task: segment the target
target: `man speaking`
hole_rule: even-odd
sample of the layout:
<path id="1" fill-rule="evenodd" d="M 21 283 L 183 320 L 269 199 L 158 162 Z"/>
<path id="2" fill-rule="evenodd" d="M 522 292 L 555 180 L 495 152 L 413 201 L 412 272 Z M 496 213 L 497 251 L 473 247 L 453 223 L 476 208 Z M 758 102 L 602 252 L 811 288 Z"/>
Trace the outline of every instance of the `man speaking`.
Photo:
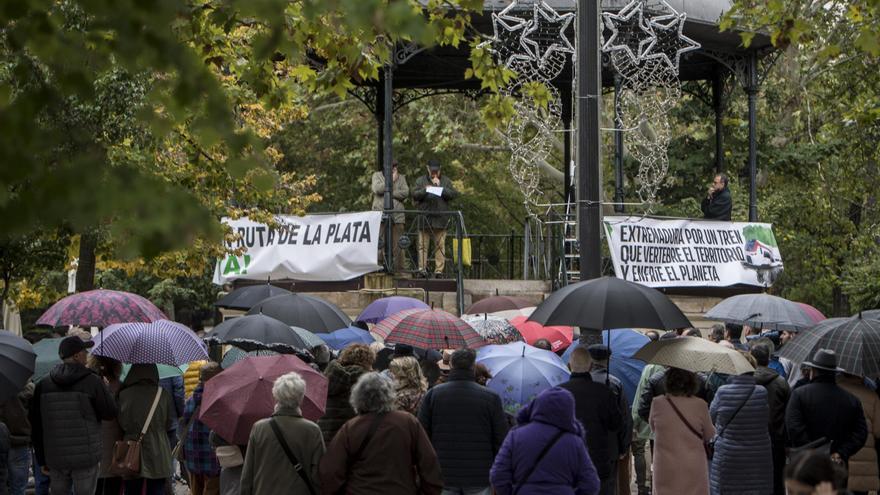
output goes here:
<path id="1" fill-rule="evenodd" d="M 707 197 L 702 200 L 701 207 L 705 219 L 731 221 L 732 200 L 730 191 L 728 188 L 728 175 L 721 173 L 715 175 L 714 180 L 708 191 Z"/>

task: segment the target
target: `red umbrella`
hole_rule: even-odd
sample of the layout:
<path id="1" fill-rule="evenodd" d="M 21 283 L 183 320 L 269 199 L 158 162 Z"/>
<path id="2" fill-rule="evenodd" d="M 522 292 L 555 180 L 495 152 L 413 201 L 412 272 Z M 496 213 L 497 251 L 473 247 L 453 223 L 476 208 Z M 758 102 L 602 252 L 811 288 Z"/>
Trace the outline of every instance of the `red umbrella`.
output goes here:
<path id="1" fill-rule="evenodd" d="M 384 338 L 385 342 L 406 344 L 425 349 L 449 349 L 462 347 L 475 348 L 486 344 L 482 337 L 469 325 L 459 318 L 443 310 L 423 309 L 409 309 L 394 314 L 374 326 L 372 331 Z"/>
<path id="2" fill-rule="evenodd" d="M 825 315 L 820 312 L 819 310 L 812 306 L 805 303 L 797 302 L 796 303 L 803 311 L 814 323 L 818 323 L 826 319 Z"/>
<path id="3" fill-rule="evenodd" d="M 206 382 L 200 412 L 199 419 L 226 441 L 234 444 L 243 445 L 248 442 L 251 429 L 258 420 L 270 417 L 274 410 L 275 402 L 272 395 L 272 387 L 276 378 L 293 371 L 298 372 L 306 382 L 306 390 L 301 407 L 304 418 L 315 421 L 324 415 L 326 404 L 328 381 L 323 375 L 295 356 L 289 355 L 257 356 L 243 359 Z"/>
<path id="4" fill-rule="evenodd" d="M 117 323 L 145 322 L 150 323 L 168 318 L 159 309 L 148 300 L 136 294 L 121 291 L 103 290 L 99 289 L 74 294 L 66 297 L 57 302 L 51 307 L 37 320 L 36 324 L 55 327 L 71 325 L 104 327 Z"/>
<path id="5" fill-rule="evenodd" d="M 539 339 L 547 339 L 551 344 L 553 352 L 566 348 L 571 345 L 573 338 L 573 328 L 569 326 L 544 326 L 534 321 L 529 321 L 526 316 L 519 316 L 509 321 L 521 334 L 528 344 L 532 345 Z"/>
<path id="6" fill-rule="evenodd" d="M 534 303 L 524 298 L 508 296 L 491 296 L 493 297 L 484 298 L 473 304 L 465 311 L 465 314 L 473 314 L 492 313 L 500 311 L 515 310 L 536 306 Z"/>

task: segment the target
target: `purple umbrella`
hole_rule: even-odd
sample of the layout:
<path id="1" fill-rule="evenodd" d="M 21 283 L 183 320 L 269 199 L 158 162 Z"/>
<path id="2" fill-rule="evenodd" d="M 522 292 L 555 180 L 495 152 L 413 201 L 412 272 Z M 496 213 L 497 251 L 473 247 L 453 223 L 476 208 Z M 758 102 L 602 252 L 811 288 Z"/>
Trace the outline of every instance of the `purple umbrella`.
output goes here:
<path id="1" fill-rule="evenodd" d="M 356 321 L 367 323 L 377 323 L 398 312 L 408 309 L 431 309 L 428 305 L 417 299 L 409 297 L 399 296 L 392 296 L 379 299 L 368 305 L 357 318 Z"/>
<path id="2" fill-rule="evenodd" d="M 205 344 L 192 330 L 181 324 L 166 320 L 160 320 L 152 323 L 143 323 L 139 322 L 113 325 L 103 330 L 95 339 L 96 344 L 92 351 L 93 355 L 109 357 L 125 363 L 162 364 L 178 366 L 194 361 L 209 359 Z"/>
<path id="3" fill-rule="evenodd" d="M 116 323 L 141 322 L 153 322 L 167 318 L 159 309 L 148 300 L 136 294 L 125 292 L 100 289 L 73 294 L 62 299 L 51 307 L 37 320 L 36 324 L 56 327 L 69 325 L 106 327 Z"/>

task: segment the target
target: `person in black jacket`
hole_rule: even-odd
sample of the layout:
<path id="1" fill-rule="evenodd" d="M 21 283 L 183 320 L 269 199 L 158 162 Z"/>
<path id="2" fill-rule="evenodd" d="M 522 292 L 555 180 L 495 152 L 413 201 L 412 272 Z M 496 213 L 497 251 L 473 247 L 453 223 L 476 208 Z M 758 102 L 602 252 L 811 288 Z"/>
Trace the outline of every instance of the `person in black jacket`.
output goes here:
<path id="1" fill-rule="evenodd" d="M 117 408 L 114 398 L 101 378 L 86 366 L 87 356 L 86 350 L 95 344 L 90 341 L 86 342 L 77 336 L 68 336 L 60 342 L 59 352 L 62 362 L 54 367 L 49 374 L 37 384 L 28 416 L 32 427 L 32 439 L 36 457 L 44 472 L 50 476 L 50 494 L 55 495 L 93 495 L 96 488 L 99 464 L 102 454 L 102 420 L 113 420 L 117 414 Z"/>
<path id="2" fill-rule="evenodd" d="M 569 366 L 572 372 L 570 380 L 558 386 L 571 392 L 575 400 L 575 416 L 583 425 L 587 433 L 586 442 L 588 450 L 600 480 L 600 495 L 612 495 L 616 492 L 618 459 L 630 446 L 621 444 L 623 440 L 628 438 L 627 430 L 631 430 L 631 424 L 626 420 L 629 416 L 625 398 L 615 393 L 603 382 L 595 381 L 590 372 L 592 361 L 590 352 L 582 347 L 576 347 L 570 356 Z"/>
<path id="3" fill-rule="evenodd" d="M 792 391 L 786 412 L 786 424 L 791 446 L 798 447 L 823 439 L 830 442 L 830 453 L 833 461 L 844 465 L 850 457 L 861 449 L 867 439 L 867 427 L 862 407 L 859 399 L 836 384 L 836 371 L 843 371 L 838 367 L 835 351 L 821 349 L 816 352 L 812 361 L 803 363 L 810 366 L 809 372 L 811 377 L 810 383 Z"/>
<path id="4" fill-rule="evenodd" d="M 713 183 L 708 190 L 707 197 L 702 200 L 701 207 L 705 219 L 731 221 L 732 200 L 730 191 L 728 187 L 729 178 L 726 174 L 720 173 L 715 175 Z"/>
<path id="5" fill-rule="evenodd" d="M 786 407 L 791 393 L 788 383 L 775 371 L 768 367 L 770 359 L 771 351 L 766 345 L 759 344 L 752 347 L 750 351 L 757 364 L 754 376 L 757 384 L 762 386 L 767 390 L 769 411 L 769 421 L 768 426 L 770 435 L 773 466 L 773 494 L 778 495 L 784 495 L 785 491 L 783 473 L 786 459 L 785 442 L 786 437 L 785 426 L 785 417 Z"/>
<path id="6" fill-rule="evenodd" d="M 495 456 L 504 440 L 508 428 L 500 397 L 493 391 L 476 383 L 474 372 L 476 353 L 473 349 L 460 349 L 453 352 L 450 360 L 451 370 L 445 382 L 429 390 L 423 398 L 418 417 L 430 439 L 439 459 L 444 483 L 443 495 L 487 495 L 491 492 L 489 475 Z"/>

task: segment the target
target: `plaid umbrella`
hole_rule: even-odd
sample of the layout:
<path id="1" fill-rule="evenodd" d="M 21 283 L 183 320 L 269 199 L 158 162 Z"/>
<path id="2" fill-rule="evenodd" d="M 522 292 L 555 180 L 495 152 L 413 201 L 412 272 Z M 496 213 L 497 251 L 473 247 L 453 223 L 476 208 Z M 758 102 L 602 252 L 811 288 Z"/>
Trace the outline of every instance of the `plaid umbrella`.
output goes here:
<path id="1" fill-rule="evenodd" d="M 193 331 L 181 324 L 166 320 L 160 320 L 153 323 L 129 323 L 112 325 L 101 331 L 95 339 L 96 344 L 91 354 L 112 358 L 124 363 L 139 364 L 165 364 L 173 366 L 181 366 L 192 361 L 209 359 L 205 344 Z"/>
<path id="2" fill-rule="evenodd" d="M 4 330 L 0 330 L 0 402 L 4 401 L 15 396 L 25 385 L 33 373 L 35 365 L 36 356 L 30 343 L 24 339 Z"/>
<path id="3" fill-rule="evenodd" d="M 525 298 L 508 296 L 491 296 L 493 297 L 484 298 L 473 304 L 465 311 L 465 314 L 470 314 L 495 313 L 500 311 L 515 310 L 535 306 L 535 304 Z"/>
<path id="4" fill-rule="evenodd" d="M 268 284 L 263 284 L 241 287 L 232 291 L 224 296 L 214 303 L 214 306 L 224 308 L 234 309 L 246 311 L 251 309 L 253 306 L 270 297 L 283 294 L 290 294 L 291 292 L 285 289 Z"/>
<path id="5" fill-rule="evenodd" d="M 73 294 L 64 298 L 57 302 L 51 307 L 37 320 L 36 324 L 55 327 L 71 325 L 105 327 L 117 323 L 142 322 L 153 322 L 167 318 L 159 309 L 148 300 L 136 294 L 125 292 L 100 289 Z"/>
<path id="6" fill-rule="evenodd" d="M 798 333 L 797 337 L 790 341 L 781 348 L 779 355 L 799 364 L 810 360 L 819 349 L 826 349 L 835 351 L 838 357 L 838 366 L 850 374 L 869 377 L 880 377 L 880 320 L 854 317 L 850 318 L 835 318 L 827 319 L 812 327 Z"/>
<path id="7" fill-rule="evenodd" d="M 799 330 L 811 327 L 814 323 L 801 306 L 796 303 L 780 297 L 761 293 L 763 294 L 744 294 L 733 296 L 723 300 L 708 311 L 705 316 L 709 319 L 745 325 L 757 328 L 776 330 Z"/>
<path id="8" fill-rule="evenodd" d="M 379 299 L 369 304 L 361 313 L 357 318 L 356 321 L 375 324 L 398 312 L 409 309 L 429 309 L 429 306 L 422 301 L 414 298 L 401 296 L 392 296 Z"/>
<path id="9" fill-rule="evenodd" d="M 500 345 L 525 340 L 518 330 L 508 321 L 503 318 L 486 315 L 480 316 L 466 316 L 462 319 L 467 323 L 489 344 Z"/>
<path id="10" fill-rule="evenodd" d="M 448 349 L 462 347 L 476 348 L 486 344 L 472 327 L 459 318 L 443 310 L 421 309 L 411 309 L 399 312 L 385 319 L 373 328 L 373 332 L 379 335 L 388 343 L 401 343 L 427 349 Z"/>

